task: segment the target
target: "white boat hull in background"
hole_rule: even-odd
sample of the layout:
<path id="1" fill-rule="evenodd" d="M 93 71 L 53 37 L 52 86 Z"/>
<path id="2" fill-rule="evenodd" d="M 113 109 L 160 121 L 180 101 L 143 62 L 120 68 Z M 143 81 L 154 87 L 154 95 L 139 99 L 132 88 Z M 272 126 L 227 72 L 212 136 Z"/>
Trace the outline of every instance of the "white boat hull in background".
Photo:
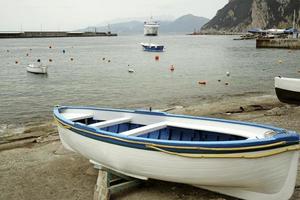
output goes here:
<path id="1" fill-rule="evenodd" d="M 26 68 L 27 72 L 39 74 L 47 74 L 47 68 L 48 68 L 47 66 L 43 66 L 41 65 L 37 66 L 33 64 L 29 64 Z"/>
<path id="2" fill-rule="evenodd" d="M 149 178 L 173 182 L 188 184 L 244 199 L 253 200 L 288 200 L 293 193 L 295 184 L 298 164 L 299 151 L 290 151 L 272 156 L 266 157 L 249 159 L 241 158 L 190 158 L 173 155 L 159 151 L 149 151 L 121 146 L 91 139 L 78 134 L 62 126 L 58 126 L 59 133 L 62 144 L 68 149 L 79 153 L 91 160 L 91 162 L 119 172 L 126 175 L 145 180 Z M 249 153 L 254 155 L 256 154 L 268 152 L 269 150 Z"/>
<path id="3" fill-rule="evenodd" d="M 300 79 L 293 78 L 275 77 L 275 88 L 276 94 L 279 100 L 285 103 L 297 104 L 300 105 Z"/>
<path id="4" fill-rule="evenodd" d="M 158 28 L 160 27 L 153 25 L 152 26 L 150 25 L 146 26 L 144 28 L 144 35 L 147 36 L 157 36 L 158 34 Z"/>

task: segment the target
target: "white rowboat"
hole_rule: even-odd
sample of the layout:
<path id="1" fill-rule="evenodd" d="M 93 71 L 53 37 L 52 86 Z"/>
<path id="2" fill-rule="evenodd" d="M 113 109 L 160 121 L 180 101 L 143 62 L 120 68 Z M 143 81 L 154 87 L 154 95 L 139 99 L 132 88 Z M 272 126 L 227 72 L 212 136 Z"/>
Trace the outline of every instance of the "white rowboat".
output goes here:
<path id="1" fill-rule="evenodd" d="M 293 193 L 296 181 L 299 153 L 299 137 L 297 133 L 274 127 L 243 122 L 209 118 L 169 114 L 161 112 L 121 110 L 85 107 L 55 107 L 54 112 L 54 117 L 57 121 L 60 138 L 62 143 L 66 148 L 81 154 L 93 163 L 126 175 L 141 179 L 156 179 L 193 185 L 199 187 L 244 199 L 253 200 L 288 200 Z"/>
<path id="2" fill-rule="evenodd" d="M 29 64 L 26 68 L 28 73 L 29 72 L 39 74 L 47 74 L 47 68 L 49 67 L 45 66 L 41 65 L 42 64 L 37 65 L 33 64 Z"/>

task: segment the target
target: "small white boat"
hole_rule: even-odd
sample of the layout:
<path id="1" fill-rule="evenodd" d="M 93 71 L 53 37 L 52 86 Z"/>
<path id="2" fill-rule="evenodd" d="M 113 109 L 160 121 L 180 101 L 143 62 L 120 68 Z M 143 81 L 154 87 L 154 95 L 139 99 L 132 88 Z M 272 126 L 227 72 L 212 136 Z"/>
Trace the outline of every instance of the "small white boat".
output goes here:
<path id="1" fill-rule="evenodd" d="M 294 78 L 275 77 L 275 88 L 276 94 L 278 98 L 281 102 L 300 105 L 300 79 Z"/>
<path id="2" fill-rule="evenodd" d="M 133 69 L 128 69 L 129 74 L 130 73 L 134 73 L 136 71 Z"/>
<path id="3" fill-rule="evenodd" d="M 26 68 L 28 73 L 29 72 L 39 74 L 47 74 L 47 68 L 49 67 L 45 66 L 41 65 L 43 64 L 34 65 L 36 64 L 29 64 Z"/>
<path id="4" fill-rule="evenodd" d="M 140 110 L 135 111 L 86 107 L 63 107 L 54 107 L 54 117 L 57 122 L 61 142 L 68 149 L 80 153 L 92 163 L 138 179 L 156 179 L 173 182 L 188 184 L 247 200 L 287 200 L 292 196 L 296 181 L 299 156 L 299 135 L 295 132 L 269 126 L 243 122 L 201 117 L 178 115 Z"/>

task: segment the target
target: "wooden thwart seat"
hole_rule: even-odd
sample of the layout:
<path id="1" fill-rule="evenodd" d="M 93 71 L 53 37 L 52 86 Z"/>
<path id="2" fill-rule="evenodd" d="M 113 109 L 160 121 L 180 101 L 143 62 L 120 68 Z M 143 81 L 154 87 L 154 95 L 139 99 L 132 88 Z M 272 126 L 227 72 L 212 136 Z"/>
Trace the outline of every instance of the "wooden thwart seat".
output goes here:
<path id="1" fill-rule="evenodd" d="M 85 114 L 83 113 L 63 113 L 63 115 L 62 113 L 63 117 L 69 120 L 74 121 L 83 119 L 92 118 L 94 115 L 90 113 Z"/>
<path id="2" fill-rule="evenodd" d="M 101 122 L 95 123 L 88 125 L 91 127 L 102 128 L 115 125 L 129 122 L 131 121 L 131 118 L 125 117 L 121 118 L 120 118 L 109 120 L 103 121 Z"/>
<path id="3" fill-rule="evenodd" d="M 119 134 L 130 136 L 136 136 L 144 134 L 150 132 L 162 129 L 167 127 L 167 122 L 161 122 L 157 123 L 148 125 L 138 128 L 123 132 L 122 132 Z"/>
<path id="4" fill-rule="evenodd" d="M 137 136 L 156 131 L 165 128 L 170 127 L 174 127 L 186 129 L 198 130 L 203 131 L 216 132 L 226 134 L 235 135 L 244 137 L 248 138 L 250 137 L 249 133 L 245 130 L 236 131 L 231 128 L 227 127 L 228 128 L 220 127 L 212 127 L 204 125 L 193 124 L 183 123 L 174 122 L 166 121 L 162 121 L 164 122 L 160 122 L 148 125 L 120 133 L 120 134 L 130 136 Z"/>

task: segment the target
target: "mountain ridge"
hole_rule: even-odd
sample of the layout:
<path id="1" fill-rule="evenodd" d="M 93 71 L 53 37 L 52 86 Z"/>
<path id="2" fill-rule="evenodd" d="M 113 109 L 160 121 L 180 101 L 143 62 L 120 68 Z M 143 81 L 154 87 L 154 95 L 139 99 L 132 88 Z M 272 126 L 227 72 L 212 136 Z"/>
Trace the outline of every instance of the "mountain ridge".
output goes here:
<path id="1" fill-rule="evenodd" d="M 208 22 L 209 20 L 208 18 L 196 16 L 191 14 L 187 14 L 180 17 L 172 21 L 161 21 L 157 20 L 160 24 L 159 33 L 186 33 L 193 32 L 195 29 L 200 30 L 202 26 Z M 144 22 L 135 20 L 131 20 L 133 21 L 122 22 L 111 24 L 110 25 L 110 31 L 114 33 L 122 34 L 126 35 L 127 34 L 143 34 L 143 30 Z M 94 31 L 96 30 L 100 32 L 104 31 L 105 32 L 109 31 L 107 26 L 99 26 L 95 27 L 89 27 L 82 29 L 76 31 Z"/>
<path id="2" fill-rule="evenodd" d="M 217 14 L 206 24 L 201 28 L 201 32 L 215 32 L 219 31 L 226 32 L 244 32 L 252 28 L 260 28 L 264 29 L 275 28 L 287 28 L 292 26 L 293 22 L 293 18 L 294 10 L 296 11 L 296 23 L 299 27 L 300 17 L 300 0 L 230 0 L 222 9 L 218 10 Z"/>

